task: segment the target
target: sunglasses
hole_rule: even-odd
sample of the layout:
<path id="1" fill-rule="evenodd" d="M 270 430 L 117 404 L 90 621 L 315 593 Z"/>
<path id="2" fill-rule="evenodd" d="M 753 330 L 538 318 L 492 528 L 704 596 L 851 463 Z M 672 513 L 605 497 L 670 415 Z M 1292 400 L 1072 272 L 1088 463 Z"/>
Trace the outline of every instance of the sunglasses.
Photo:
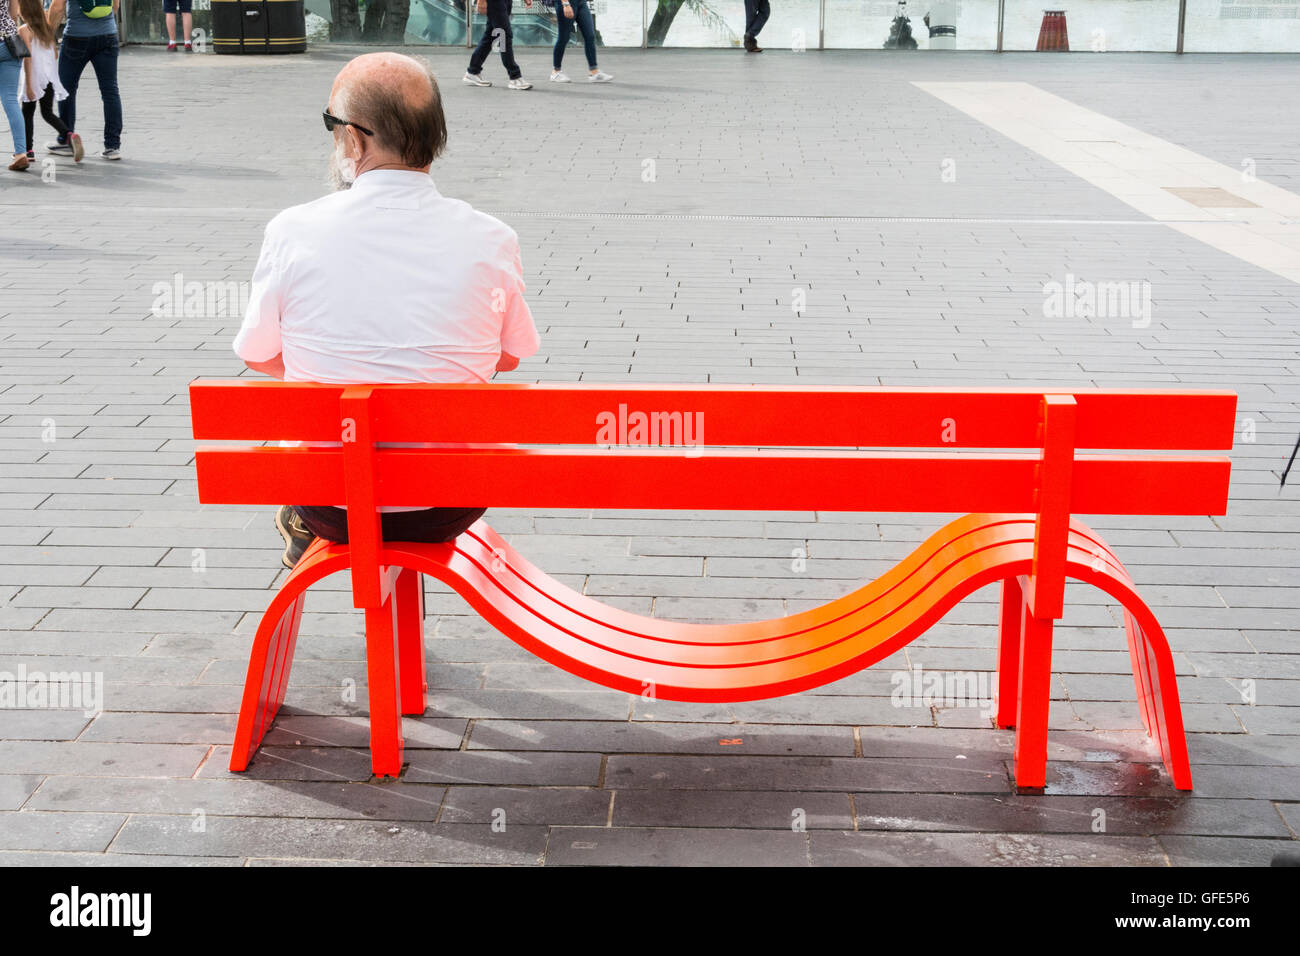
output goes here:
<path id="1" fill-rule="evenodd" d="M 364 134 L 374 136 L 373 131 L 354 123 L 335 117 L 326 110 L 323 114 L 324 125 L 326 129 L 331 132 L 338 126 L 352 126 Z"/>

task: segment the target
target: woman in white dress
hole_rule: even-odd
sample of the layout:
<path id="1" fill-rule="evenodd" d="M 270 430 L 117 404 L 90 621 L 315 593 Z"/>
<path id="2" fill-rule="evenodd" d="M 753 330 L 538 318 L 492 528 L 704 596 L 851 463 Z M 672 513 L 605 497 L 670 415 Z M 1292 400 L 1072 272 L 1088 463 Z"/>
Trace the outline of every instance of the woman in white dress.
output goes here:
<path id="1" fill-rule="evenodd" d="M 35 110 L 39 104 L 43 119 L 72 145 L 74 161 L 80 162 L 84 155 L 84 147 L 78 134 L 69 131 L 54 109 L 54 103 L 65 99 L 68 94 L 60 82 L 56 58 L 56 42 L 55 25 L 49 22 L 40 0 L 17 0 L 17 7 L 23 21 L 19 31 L 31 52 L 30 57 L 24 59 L 18 90 L 25 125 L 27 158 L 34 162 L 33 130 Z"/>

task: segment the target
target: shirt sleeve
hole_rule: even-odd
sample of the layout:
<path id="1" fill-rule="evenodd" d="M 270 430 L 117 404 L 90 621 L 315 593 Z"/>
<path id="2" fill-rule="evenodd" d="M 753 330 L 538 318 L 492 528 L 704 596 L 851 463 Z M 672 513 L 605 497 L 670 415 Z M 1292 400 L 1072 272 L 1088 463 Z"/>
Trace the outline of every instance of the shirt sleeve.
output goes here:
<path id="1" fill-rule="evenodd" d="M 517 237 L 512 235 L 501 251 L 506 263 L 505 283 L 506 297 L 501 336 L 501 351 L 522 359 L 533 355 L 539 350 L 540 340 L 530 310 L 524 297 L 525 286 L 522 276 L 521 256 Z"/>
<path id="2" fill-rule="evenodd" d="M 281 353 L 282 347 L 280 327 L 283 281 L 277 254 L 277 243 L 268 224 L 252 279 L 247 309 L 240 329 L 234 341 L 233 348 L 237 356 L 246 361 L 257 362 L 268 361 Z"/>

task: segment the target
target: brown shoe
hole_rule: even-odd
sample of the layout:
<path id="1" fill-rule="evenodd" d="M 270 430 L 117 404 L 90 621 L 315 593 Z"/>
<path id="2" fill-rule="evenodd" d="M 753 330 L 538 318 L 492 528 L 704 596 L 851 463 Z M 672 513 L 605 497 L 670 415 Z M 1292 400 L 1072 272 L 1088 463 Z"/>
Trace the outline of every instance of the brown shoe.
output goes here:
<path id="1" fill-rule="evenodd" d="M 315 534 L 308 529 L 294 509 L 286 505 L 279 508 L 276 514 L 275 523 L 285 542 L 285 549 L 281 560 L 286 568 L 292 569 L 301 558 L 303 554 L 316 539 Z"/>
<path id="2" fill-rule="evenodd" d="M 755 39 L 749 35 L 744 35 L 743 42 L 744 49 L 748 52 L 754 52 L 756 45 Z"/>
<path id="3" fill-rule="evenodd" d="M 31 163 L 25 153 L 21 153 L 14 156 L 12 161 L 7 168 L 12 171 L 25 171 Z"/>

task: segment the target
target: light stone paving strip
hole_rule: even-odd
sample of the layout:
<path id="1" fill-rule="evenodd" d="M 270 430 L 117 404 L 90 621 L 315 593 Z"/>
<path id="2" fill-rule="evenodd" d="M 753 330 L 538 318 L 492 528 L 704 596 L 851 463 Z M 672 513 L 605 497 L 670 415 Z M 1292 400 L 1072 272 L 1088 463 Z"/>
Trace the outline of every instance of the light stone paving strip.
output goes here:
<path id="1" fill-rule="evenodd" d="M 1253 165 L 1234 169 L 1024 83 L 917 83 L 919 87 L 1159 221 L 1248 262 L 1300 284 L 1300 196 L 1255 177 Z M 1209 215 L 1220 221 L 1205 221 Z"/>
<path id="2" fill-rule="evenodd" d="M 444 84 L 452 147 L 433 172 L 440 189 L 505 218 L 517 231 L 544 350 L 511 380 L 1225 387 L 1241 394 L 1229 515 L 1097 520 L 1170 631 L 1198 789 L 1174 794 L 1140 728 L 1119 620 L 1100 594 L 1072 585 L 1056 643 L 1048 794 L 1014 795 L 1008 772 L 1012 741 L 973 706 L 892 707 L 892 675 L 902 670 L 988 672 L 994 662 L 996 591 L 974 594 L 922 639 L 870 670 L 796 698 L 717 706 L 641 700 L 581 683 L 496 634 L 453 595 L 429 588 L 429 713 L 404 721 L 411 769 L 399 783 L 368 783 L 364 645 L 341 578 L 309 597 L 286 709 L 248 774 L 225 771 L 250 636 L 276 582 L 279 539 L 265 510 L 197 504 L 185 388 L 193 377 L 241 374 L 229 347 L 237 310 L 154 311 L 158 284 L 247 282 L 266 220 L 283 206 L 319 196 L 326 146 L 318 111 L 344 50 L 291 58 L 168 57 L 128 48 L 121 69 L 128 120 L 122 164 L 57 162 L 57 179 L 0 178 L 0 206 L 14 227 L 0 237 L 0 667 L 103 672 L 107 712 L 0 710 L 0 865 L 389 863 L 867 863 L 1260 864 L 1295 840 L 1299 802 L 1300 499 L 1277 479 L 1300 425 L 1298 285 L 1174 230 L 922 90 L 916 83 L 1023 82 L 1233 169 L 1253 156 L 1260 180 L 1295 193 L 1300 182 L 1300 103 L 1287 96 L 1295 58 L 1166 57 L 900 57 L 611 51 L 615 85 L 522 95 Z M 667 617 L 735 620 L 803 610 L 886 570 L 945 520 L 946 515 L 491 511 L 489 520 L 540 567 L 612 605 Z M 1137 330 L 1128 316 L 1046 316 L 1044 287 L 1070 274 L 1089 281 L 1149 280 L 1152 324 Z M 462 52 L 430 53 L 441 77 L 459 77 Z M 525 52 L 525 74 L 546 68 L 543 53 Z M 499 807 L 510 821 L 505 835 L 489 827 Z M 192 832 L 194 809 L 205 810 L 208 833 Z M 807 832 L 790 830 L 793 810 L 804 810 Z M 1098 807 L 1109 830 L 1091 832 Z"/>

